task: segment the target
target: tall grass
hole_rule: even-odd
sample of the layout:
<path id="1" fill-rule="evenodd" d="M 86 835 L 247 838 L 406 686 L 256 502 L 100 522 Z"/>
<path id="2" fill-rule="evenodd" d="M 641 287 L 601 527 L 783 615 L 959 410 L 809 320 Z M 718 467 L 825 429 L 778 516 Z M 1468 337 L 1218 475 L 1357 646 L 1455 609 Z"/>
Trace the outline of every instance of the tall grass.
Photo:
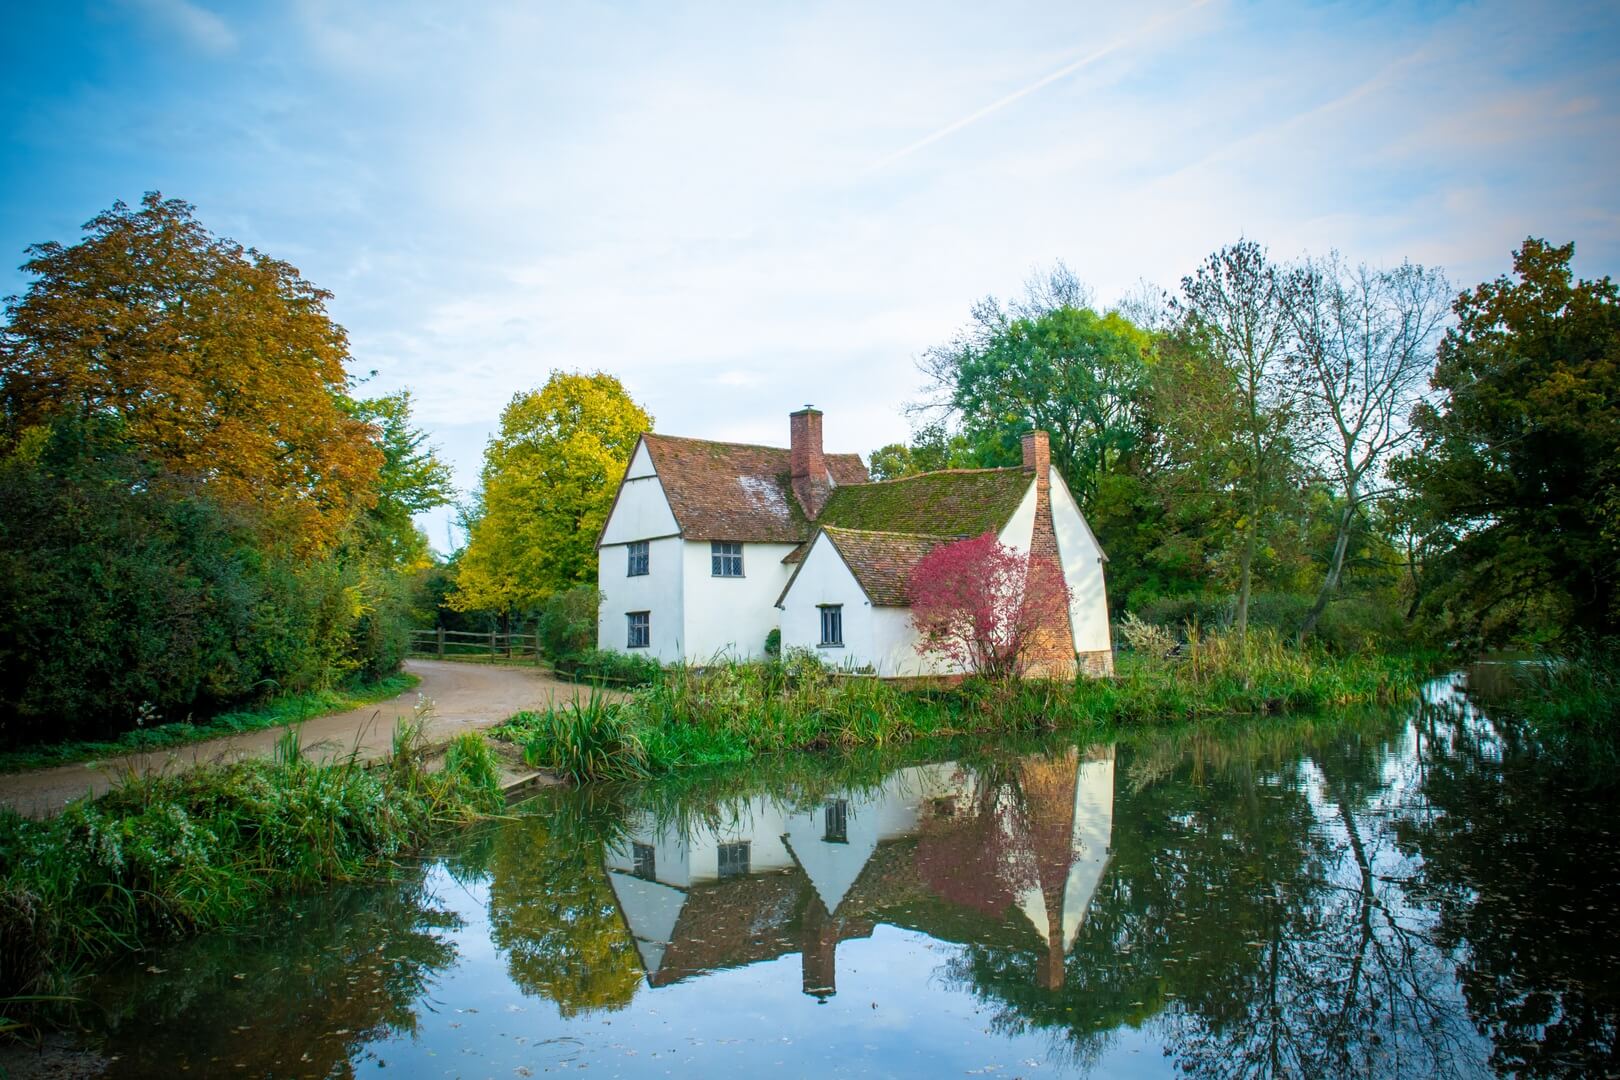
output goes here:
<path id="1" fill-rule="evenodd" d="M 112 954 L 239 922 L 274 897 L 387 873 L 395 860 L 445 825 L 496 811 L 504 804 L 492 750 L 477 734 L 463 734 L 449 745 L 442 770 L 427 769 L 420 719 L 400 729 L 392 758 L 369 769 L 354 755 L 324 764 L 303 758 L 294 730 L 284 736 L 273 758 L 194 770 L 173 776 L 131 776 L 103 797 L 72 802 L 57 818 L 39 822 L 0 812 L 0 1002 L 67 993 L 82 967 Z"/>
<path id="2" fill-rule="evenodd" d="M 690 767 L 743 762 L 780 750 L 894 746 L 917 738 L 991 733 L 999 735 L 1115 728 L 1188 721 L 1219 715 L 1259 715 L 1391 702 L 1414 694 L 1432 664 L 1418 657 L 1338 656 L 1296 647 L 1267 632 L 1251 633 L 1246 643 L 1229 634 L 1193 633 L 1183 656 L 1171 661 L 1158 652 L 1121 655 L 1117 677 L 1107 680 L 986 682 L 978 680 L 928 690 L 908 689 L 889 682 L 833 672 L 802 656 L 700 669 L 677 668 L 617 705 L 601 699 L 513 717 L 496 735 L 524 745 L 527 761 L 577 780 L 618 779 Z"/>

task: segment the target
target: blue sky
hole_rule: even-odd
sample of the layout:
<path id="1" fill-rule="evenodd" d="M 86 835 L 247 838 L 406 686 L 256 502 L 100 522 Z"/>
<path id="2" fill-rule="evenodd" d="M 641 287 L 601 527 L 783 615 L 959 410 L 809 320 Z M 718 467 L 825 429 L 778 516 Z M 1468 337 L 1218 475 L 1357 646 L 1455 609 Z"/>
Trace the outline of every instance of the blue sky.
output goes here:
<path id="1" fill-rule="evenodd" d="M 1032 271 L 1063 258 L 1108 304 L 1143 280 L 1170 288 L 1210 250 L 1246 234 L 1282 257 L 1337 248 L 1353 260 L 1439 264 L 1461 286 L 1506 271 L 1509 253 L 1527 234 L 1577 242 L 1577 269 L 1589 276 L 1620 271 L 1620 4 L 977 3 L 737 5 L 345 2 L 242 5 L 200 0 L 60 0 L 5 8 L 0 25 L 0 294 L 20 291 L 23 247 L 47 239 L 69 240 L 95 211 L 153 188 L 192 201 L 211 229 L 286 259 L 336 295 L 331 312 L 350 330 L 357 371 L 377 370 L 374 388 L 412 387 L 422 420 L 470 487 L 503 403 L 556 368 L 615 372 L 667 432 L 784 444 L 787 411 L 809 401 L 825 409 L 828 449 L 867 452 L 908 432 L 902 405 L 917 392 L 916 356 L 960 327 L 977 297 L 1013 294 Z M 443 514 L 428 521 L 435 544 L 445 545 Z"/>

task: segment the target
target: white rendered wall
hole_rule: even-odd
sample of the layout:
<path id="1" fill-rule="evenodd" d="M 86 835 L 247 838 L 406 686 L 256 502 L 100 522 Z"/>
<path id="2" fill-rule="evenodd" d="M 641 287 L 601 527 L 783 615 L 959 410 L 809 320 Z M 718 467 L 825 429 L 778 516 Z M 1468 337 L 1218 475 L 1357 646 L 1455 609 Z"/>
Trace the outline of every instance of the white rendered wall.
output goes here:
<path id="1" fill-rule="evenodd" d="M 628 576 L 628 549 L 626 544 L 603 545 L 599 550 L 598 585 L 602 598 L 599 610 L 598 648 L 651 656 L 662 663 L 676 663 L 682 659 L 684 642 L 682 578 L 683 571 L 682 542 L 678 536 L 648 541 L 649 566 L 647 575 Z M 645 649 L 628 649 L 627 612 L 649 611 L 649 647 Z"/>
<path id="2" fill-rule="evenodd" d="M 1004 546 L 1025 554 L 1031 550 L 1035 520 L 1037 496 L 1035 482 L 1033 477 L 1019 505 L 1007 522 L 998 533 L 999 542 Z"/>
<path id="3" fill-rule="evenodd" d="M 871 668 L 883 678 L 956 673 L 961 669 L 933 658 L 924 658 L 915 651 L 916 636 L 905 608 L 873 606 L 825 533 L 819 535 L 808 553 L 780 612 L 783 648 L 806 648 L 817 654 L 830 667 Z M 820 647 L 820 606 L 842 605 L 843 648 Z"/>
<path id="4" fill-rule="evenodd" d="M 743 543 L 743 576 L 739 578 L 715 577 L 712 572 L 712 549 L 710 541 L 682 541 L 684 596 L 684 650 L 687 663 L 703 664 L 722 659 L 749 659 L 763 656 L 766 636 L 779 625 L 776 602 L 794 567 L 780 562 L 797 544 Z"/>
<path id="5" fill-rule="evenodd" d="M 602 544 L 615 544 L 675 535 L 680 531 L 656 474 L 644 443 L 638 445 L 602 536 Z"/>
<path id="6" fill-rule="evenodd" d="M 1075 500 L 1060 474 L 1054 469 L 1051 474 L 1051 498 L 1054 526 L 1065 577 L 1071 591 L 1071 620 L 1076 651 L 1083 653 L 1111 649 L 1111 641 L 1102 553 Z"/>

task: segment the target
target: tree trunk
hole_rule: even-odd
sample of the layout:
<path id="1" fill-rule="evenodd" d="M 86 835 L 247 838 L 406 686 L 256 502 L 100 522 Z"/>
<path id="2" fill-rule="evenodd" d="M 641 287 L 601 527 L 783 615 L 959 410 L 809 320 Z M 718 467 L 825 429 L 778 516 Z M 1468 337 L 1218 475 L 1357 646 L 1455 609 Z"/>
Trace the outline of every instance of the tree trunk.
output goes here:
<path id="1" fill-rule="evenodd" d="M 1234 622 L 1237 635 L 1240 643 L 1246 642 L 1246 635 L 1251 587 L 1252 567 L 1256 543 L 1256 529 L 1255 514 L 1251 513 L 1246 529 L 1240 565 L 1240 580 Z"/>
<path id="2" fill-rule="evenodd" d="M 1331 599 L 1338 591 L 1356 509 L 1356 502 L 1348 501 L 1339 521 L 1334 549 L 1327 573 L 1311 608 L 1305 617 L 1298 631 L 1297 640 L 1301 645 L 1313 633 L 1320 618 Z"/>

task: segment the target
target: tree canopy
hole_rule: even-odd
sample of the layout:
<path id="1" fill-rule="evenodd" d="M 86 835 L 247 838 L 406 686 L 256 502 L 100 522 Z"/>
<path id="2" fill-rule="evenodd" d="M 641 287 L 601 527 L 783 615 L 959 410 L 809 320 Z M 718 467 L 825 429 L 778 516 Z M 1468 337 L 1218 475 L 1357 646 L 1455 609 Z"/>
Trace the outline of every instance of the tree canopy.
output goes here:
<path id="1" fill-rule="evenodd" d="M 557 591 L 595 580 L 594 546 L 639 435 L 652 429 L 652 418 L 632 400 L 618 379 L 605 373 L 586 374 L 555 372 L 541 389 L 516 395 L 502 413 L 500 430 L 486 448 L 481 491 L 468 515 L 469 539 L 459 562 L 457 587 L 449 602 L 460 610 L 483 609 L 509 613 L 533 608 Z"/>
<path id="2" fill-rule="evenodd" d="M 365 422 L 348 408 L 347 335 L 325 312 L 331 294 L 303 279 L 294 266 L 212 234 L 195 219 L 192 205 L 152 192 L 135 209 L 121 202 L 87 222 L 84 239 L 70 247 L 53 241 L 33 246 L 23 269 L 35 278 L 22 296 L 9 299 L 0 349 L 0 406 L 12 435 L 63 414 L 116 417 L 130 445 L 172 473 L 202 481 L 218 498 L 262 509 L 267 522 L 313 550 L 332 545 L 355 514 L 372 506 L 382 457 Z"/>

